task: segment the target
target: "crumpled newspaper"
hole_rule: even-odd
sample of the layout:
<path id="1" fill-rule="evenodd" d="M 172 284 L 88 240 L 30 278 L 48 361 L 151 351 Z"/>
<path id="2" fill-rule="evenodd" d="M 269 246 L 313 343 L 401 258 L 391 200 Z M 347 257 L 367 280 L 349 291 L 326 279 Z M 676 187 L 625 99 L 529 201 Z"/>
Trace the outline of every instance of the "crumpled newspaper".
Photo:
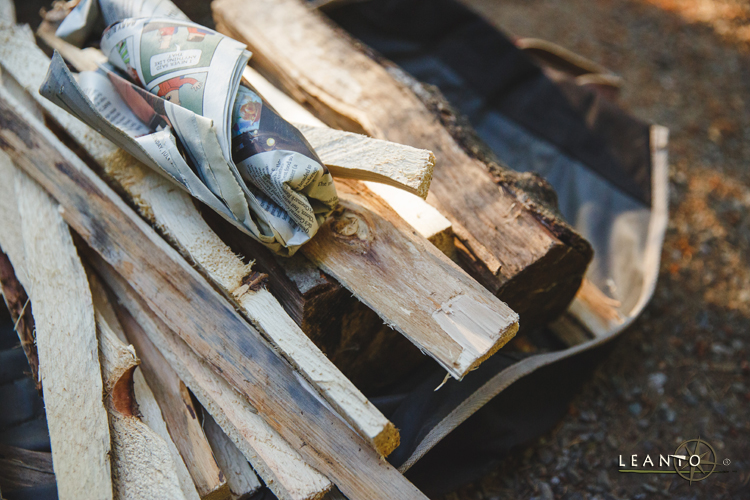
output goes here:
<path id="1" fill-rule="evenodd" d="M 40 93 L 93 127 L 144 163 L 173 181 L 246 233 L 281 255 L 291 255 L 314 235 L 338 202 L 331 174 L 298 130 L 278 115 L 249 84 L 241 81 L 242 72 L 251 55 L 241 43 L 190 21 L 169 0 L 82 0 L 61 23 L 57 33 L 77 43 L 85 40 L 102 15 L 109 26 L 102 35 L 101 48 L 110 63 L 93 72 L 71 73 L 59 55 L 55 55 Z M 142 17 L 143 14 L 169 17 Z"/>

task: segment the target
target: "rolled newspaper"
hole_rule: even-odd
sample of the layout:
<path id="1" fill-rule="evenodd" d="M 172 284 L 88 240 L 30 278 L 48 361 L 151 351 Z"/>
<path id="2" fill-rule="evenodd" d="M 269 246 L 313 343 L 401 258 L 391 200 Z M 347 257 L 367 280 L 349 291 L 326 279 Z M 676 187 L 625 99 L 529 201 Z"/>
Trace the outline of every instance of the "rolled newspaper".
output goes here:
<path id="1" fill-rule="evenodd" d="M 190 21 L 170 2 L 163 0 L 101 0 L 97 5 L 84 0 L 70 13 L 60 26 L 73 34 L 85 31 L 80 23 L 65 23 L 72 15 L 74 20 L 87 19 L 85 26 L 98 22 L 90 16 L 76 15 L 76 9 L 98 9 L 111 24 L 102 33 L 101 48 L 110 63 L 95 71 L 72 75 L 58 54 L 53 58 L 47 77 L 40 91 L 47 98 L 71 112 L 150 167 L 170 179 L 246 233 L 281 255 L 291 255 L 312 237 L 338 202 L 331 174 L 298 130 L 278 115 L 249 84 L 241 82 L 242 71 L 251 55 L 241 43 Z M 167 14 L 172 17 L 139 17 L 142 12 Z"/>

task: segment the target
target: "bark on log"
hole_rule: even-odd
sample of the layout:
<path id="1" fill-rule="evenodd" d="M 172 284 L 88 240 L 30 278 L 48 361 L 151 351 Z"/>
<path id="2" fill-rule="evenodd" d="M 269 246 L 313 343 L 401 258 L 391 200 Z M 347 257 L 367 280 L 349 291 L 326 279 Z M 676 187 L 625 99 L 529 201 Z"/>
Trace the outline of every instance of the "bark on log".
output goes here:
<path id="1" fill-rule="evenodd" d="M 518 312 L 525 327 L 547 322 L 562 313 L 575 295 L 591 256 L 591 247 L 568 227 L 535 204 L 532 197 L 513 194 L 517 184 L 513 175 L 495 170 L 469 153 L 448 131 L 434 111 L 442 111 L 439 106 L 426 105 L 414 91 L 422 88 L 407 78 L 395 79 L 389 71 L 362 51 L 319 13 L 312 11 L 297 0 L 217 0 L 212 5 L 217 29 L 247 44 L 253 55 L 251 63 L 298 101 L 307 104 L 327 125 L 434 151 L 437 160 L 428 201 L 452 222 L 454 231 L 460 241 L 459 260 L 469 273 Z"/>

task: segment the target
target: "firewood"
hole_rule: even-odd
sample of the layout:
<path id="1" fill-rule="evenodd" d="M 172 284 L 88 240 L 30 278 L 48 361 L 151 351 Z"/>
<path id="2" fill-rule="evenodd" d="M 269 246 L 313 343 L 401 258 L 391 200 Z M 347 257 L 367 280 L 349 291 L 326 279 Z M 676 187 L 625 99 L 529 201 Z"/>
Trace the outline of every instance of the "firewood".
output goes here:
<path id="1" fill-rule="evenodd" d="M 245 43 L 253 53 L 251 64 L 298 101 L 305 103 L 329 126 L 434 151 L 436 166 L 427 200 L 449 219 L 460 242 L 459 259 L 469 273 L 518 312 L 525 327 L 547 322 L 562 313 L 575 295 L 592 254 L 590 246 L 561 221 L 533 204 L 531 196 L 514 195 L 513 175 L 505 170 L 493 167 L 469 154 L 441 123 L 440 105 L 428 107 L 411 87 L 420 86 L 401 73 L 398 80 L 393 75 L 397 70 L 389 71 L 358 48 L 318 12 L 310 10 L 300 0 L 219 0 L 211 4 L 218 30 Z"/>
<path id="2" fill-rule="evenodd" d="M 99 258 L 93 256 L 91 260 L 123 307 L 118 313 L 132 336 L 136 336 L 151 349 L 158 349 L 207 410 L 236 445 L 273 492 L 282 500 L 307 500 L 317 498 L 331 487 L 330 481 L 305 463 L 297 452 L 271 427 L 260 417 L 250 403 L 228 383 L 212 371 L 187 345 L 144 305 L 129 286 L 108 266 Z"/>
<path id="3" fill-rule="evenodd" d="M 146 381 L 153 392 L 165 421 L 171 437 L 181 454 L 196 487 L 198 493 L 202 499 L 215 500 L 229 498 L 229 488 L 224 475 L 215 460 L 210 446 L 204 434 L 188 389 L 161 354 L 151 345 L 144 343 L 141 338 L 133 334 L 127 323 L 122 322 L 128 340 L 135 348 L 142 362 L 141 366 Z"/>
<path id="4" fill-rule="evenodd" d="M 92 301 L 84 271 L 74 246 L 67 226 L 60 215 L 59 207 L 41 187 L 20 170 L 12 170 L 13 166 L 5 164 L 4 182 L 14 185 L 19 217 L 17 229 L 23 242 L 24 260 L 13 263 L 16 270 L 22 266 L 34 312 L 37 345 L 47 420 L 59 499 L 98 499 L 113 498 L 110 458 L 111 447 L 107 415 L 102 399 L 103 389 Z"/>
<path id="5" fill-rule="evenodd" d="M 263 418 L 314 466 L 331 478 L 348 497 L 375 499 L 425 498 L 420 491 L 391 466 L 311 391 L 288 363 L 235 311 L 233 306 L 223 297 L 169 245 L 75 155 L 4 90 L 0 88 L 0 146 L 16 164 L 38 182 L 62 205 L 65 221 L 98 253 L 123 276 L 161 319 L 176 328 L 181 338 L 239 391 L 244 395 Z"/>
<path id="6" fill-rule="evenodd" d="M 147 431 L 141 429 L 139 423 L 129 424 L 137 428 L 133 435 L 141 436 L 145 435 L 149 439 L 140 441 L 150 441 L 159 448 L 155 454 L 158 460 L 163 460 L 162 441 L 171 459 L 171 465 L 166 463 L 158 468 L 168 472 L 167 476 L 172 475 L 169 471 L 173 469 L 185 500 L 196 500 L 200 499 L 188 470 L 168 431 L 157 402 L 141 371 L 136 369 L 132 374 L 132 390 L 138 408 L 130 413 L 137 413 L 142 421 L 156 434 L 161 441 L 149 436 Z M 107 289 L 103 286 L 96 273 L 92 271 L 90 267 L 85 266 L 93 300 L 97 323 L 100 328 L 100 356 L 102 352 L 101 334 L 103 330 L 113 333 L 122 344 L 127 344 L 128 340 L 117 317 L 116 312 L 109 298 Z M 116 439 L 117 434 L 112 430 L 113 424 L 113 416 L 110 410 L 110 426 L 113 433 L 113 443 L 117 446 Z M 116 417 L 118 423 L 126 417 Z M 155 495 L 146 495 L 147 498 Z M 110 343 L 116 343 L 110 339 Z M 106 328 L 101 327 L 104 323 Z M 115 487 L 117 493 L 117 483 Z"/>
<path id="7" fill-rule="evenodd" d="M 205 224 L 190 197 L 97 134 L 70 115 L 40 96 L 36 90 L 42 82 L 49 60 L 36 46 L 17 37 L 6 36 L 7 44 L 0 48 L 0 63 L 20 81 L 47 111 L 53 119 L 73 137 L 131 197 L 144 216 L 161 229 L 167 238 L 189 259 L 201 266 L 202 271 L 219 285 L 238 303 L 245 314 L 346 420 L 382 454 L 387 456 L 399 443 L 398 431 L 321 352 L 309 338 L 289 319 L 273 296 L 253 279 L 259 277 Z"/>
<path id="8" fill-rule="evenodd" d="M 112 443 L 112 478 L 116 500 L 138 500 L 146 498 L 185 500 L 179 482 L 174 462 L 166 443 L 138 417 L 138 407 L 135 401 L 133 382 L 133 374 L 139 363 L 132 346 L 126 346 L 117 336 L 99 311 L 96 311 L 96 316 L 99 344 L 99 355 L 101 362 Z"/>
<path id="9" fill-rule="evenodd" d="M 220 468 L 224 471 L 232 500 L 248 500 L 262 486 L 258 478 L 241 452 L 207 412 L 203 413 L 203 428 Z"/>

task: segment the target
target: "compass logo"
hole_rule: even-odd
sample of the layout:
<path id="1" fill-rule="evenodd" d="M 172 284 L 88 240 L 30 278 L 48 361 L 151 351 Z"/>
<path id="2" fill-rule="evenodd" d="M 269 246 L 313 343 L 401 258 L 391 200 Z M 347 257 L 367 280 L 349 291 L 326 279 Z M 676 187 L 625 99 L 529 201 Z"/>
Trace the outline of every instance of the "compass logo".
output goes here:
<path id="1" fill-rule="evenodd" d="M 638 455 L 631 455 L 629 465 L 637 468 L 627 469 L 620 468 L 619 473 L 662 474 L 676 474 L 687 481 L 692 485 L 692 483 L 705 480 L 714 473 L 720 473 L 737 472 L 728 470 L 716 470 L 719 463 L 715 450 L 709 443 L 702 439 L 698 438 L 684 441 L 677 448 L 674 454 L 657 456 L 658 464 L 661 468 L 665 466 L 669 469 L 661 470 L 652 469 L 656 465 L 650 455 L 646 455 L 642 461 L 638 460 Z M 726 458 L 720 463 L 726 466 L 731 465 L 731 460 Z M 620 467 L 626 467 L 621 454 L 618 462 Z"/>

